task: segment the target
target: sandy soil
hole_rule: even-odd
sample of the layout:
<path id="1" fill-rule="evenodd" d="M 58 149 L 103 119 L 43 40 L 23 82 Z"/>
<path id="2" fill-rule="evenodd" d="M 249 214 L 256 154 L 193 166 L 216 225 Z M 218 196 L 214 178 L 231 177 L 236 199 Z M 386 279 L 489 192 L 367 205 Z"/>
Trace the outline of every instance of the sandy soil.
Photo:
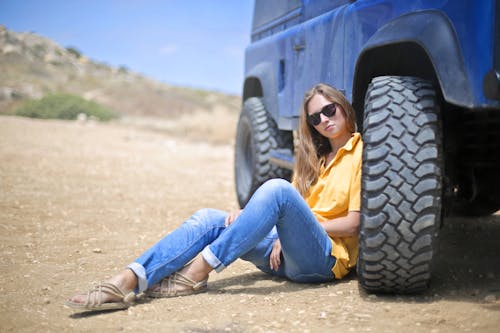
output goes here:
<path id="1" fill-rule="evenodd" d="M 126 124 L 104 124 L 34 120 L 0 116 L 0 298 L 0 331 L 126 331 L 241 332 L 322 332 L 335 330 L 345 332 L 500 332 L 500 215 L 477 219 L 447 219 L 442 234 L 433 282 L 428 292 L 414 296 L 370 296 L 359 288 L 355 275 L 339 283 L 312 285 L 297 284 L 264 275 L 247 263 L 239 260 L 221 274 L 212 274 L 207 293 L 194 296 L 141 302 L 128 310 L 87 315 L 73 312 L 62 305 L 67 298 L 116 272 L 199 208 L 236 209 L 236 203 L 233 186 L 232 165 L 233 150 L 230 144 L 197 143 L 179 136 L 143 129 Z M 234 117 L 226 125 L 234 128 Z"/>

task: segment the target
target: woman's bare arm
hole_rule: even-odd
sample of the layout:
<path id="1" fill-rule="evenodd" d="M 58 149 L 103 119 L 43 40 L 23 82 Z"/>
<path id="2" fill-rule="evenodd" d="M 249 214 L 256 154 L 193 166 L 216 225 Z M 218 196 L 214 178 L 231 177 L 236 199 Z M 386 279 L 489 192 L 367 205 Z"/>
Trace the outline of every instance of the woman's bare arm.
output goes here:
<path id="1" fill-rule="evenodd" d="M 342 237 L 351 236 L 355 236 L 358 234 L 360 221 L 360 211 L 349 211 L 347 215 L 342 217 L 337 218 L 320 223 L 330 236 Z"/>

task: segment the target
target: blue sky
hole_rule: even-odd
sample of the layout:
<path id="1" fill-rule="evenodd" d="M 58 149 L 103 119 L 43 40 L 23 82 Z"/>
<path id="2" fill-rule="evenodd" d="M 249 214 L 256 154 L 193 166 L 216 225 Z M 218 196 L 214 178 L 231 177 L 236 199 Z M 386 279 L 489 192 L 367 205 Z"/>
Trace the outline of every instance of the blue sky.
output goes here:
<path id="1" fill-rule="evenodd" d="M 0 24 L 4 25 L 10 30 L 21 32 L 31 31 L 54 40 L 63 47 L 74 47 L 91 59 L 115 66 L 125 66 L 132 70 L 169 84 L 214 90 L 235 94 L 241 94 L 244 65 L 244 50 L 250 39 L 251 18 L 253 11 L 253 0 L 0 0 Z"/>

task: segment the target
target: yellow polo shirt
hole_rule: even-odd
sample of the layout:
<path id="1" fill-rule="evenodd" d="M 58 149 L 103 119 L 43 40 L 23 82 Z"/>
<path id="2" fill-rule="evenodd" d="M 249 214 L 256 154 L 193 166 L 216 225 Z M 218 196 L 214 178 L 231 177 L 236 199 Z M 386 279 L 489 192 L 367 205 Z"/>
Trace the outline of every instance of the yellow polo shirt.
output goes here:
<path id="1" fill-rule="evenodd" d="M 360 211 L 361 199 L 361 172 L 363 144 L 360 133 L 354 133 L 349 141 L 343 147 L 339 149 L 334 159 L 326 166 L 322 167 L 317 183 L 312 186 L 308 195 L 305 199 L 315 216 L 320 222 L 348 215 L 348 211 Z M 351 268 L 355 267 L 358 255 L 358 236 L 344 237 L 330 236 L 332 243 L 332 249 L 331 254 L 336 258 L 336 262 L 332 270 L 336 279 L 340 279 L 348 273 Z"/>

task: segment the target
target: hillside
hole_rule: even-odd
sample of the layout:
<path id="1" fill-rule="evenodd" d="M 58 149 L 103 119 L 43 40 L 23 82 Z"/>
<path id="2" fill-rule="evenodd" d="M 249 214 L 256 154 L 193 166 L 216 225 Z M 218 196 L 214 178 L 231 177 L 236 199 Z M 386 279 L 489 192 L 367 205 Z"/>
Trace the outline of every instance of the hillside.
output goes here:
<path id="1" fill-rule="evenodd" d="M 0 26 L 0 114 L 8 111 L 24 100 L 32 98 L 39 98 L 48 93 L 55 92 L 65 92 L 75 94 L 97 102 L 123 115 L 135 117 L 139 116 L 175 118 L 179 115 L 188 112 L 212 112 L 237 114 L 240 104 L 240 98 L 216 92 L 177 87 L 161 83 L 129 70 L 124 67 L 116 68 L 89 59 L 74 49 L 67 49 L 46 38 L 30 32 L 19 33 L 7 30 L 4 26 Z"/>

